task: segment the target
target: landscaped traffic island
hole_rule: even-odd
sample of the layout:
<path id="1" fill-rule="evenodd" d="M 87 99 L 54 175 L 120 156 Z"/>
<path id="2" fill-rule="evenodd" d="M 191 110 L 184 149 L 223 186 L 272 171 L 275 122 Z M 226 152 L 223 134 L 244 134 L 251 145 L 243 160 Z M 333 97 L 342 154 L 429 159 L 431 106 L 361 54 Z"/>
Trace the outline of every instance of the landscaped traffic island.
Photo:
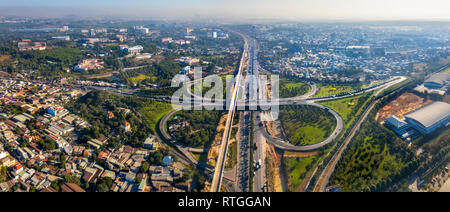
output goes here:
<path id="1" fill-rule="evenodd" d="M 294 145 L 303 146 L 315 144 L 319 143 L 323 141 L 331 135 L 336 126 L 336 121 L 333 115 L 326 110 L 314 106 L 306 105 L 293 105 L 289 106 L 282 106 L 280 109 L 280 113 L 281 123 L 288 140 Z"/>

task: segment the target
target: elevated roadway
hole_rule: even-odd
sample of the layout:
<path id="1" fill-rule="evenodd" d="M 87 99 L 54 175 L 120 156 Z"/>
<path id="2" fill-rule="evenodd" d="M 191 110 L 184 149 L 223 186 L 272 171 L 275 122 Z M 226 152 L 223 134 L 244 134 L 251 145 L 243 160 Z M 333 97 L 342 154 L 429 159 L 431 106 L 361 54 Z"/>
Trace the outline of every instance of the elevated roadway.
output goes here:
<path id="1" fill-rule="evenodd" d="M 236 76 L 236 80 L 234 86 L 231 88 L 232 92 L 230 106 L 228 109 L 227 121 L 225 126 L 221 145 L 216 163 L 216 165 L 210 191 L 213 192 L 219 192 L 221 187 L 224 170 L 225 162 L 227 153 L 228 145 L 231 135 L 231 129 L 234 116 L 236 110 L 236 106 L 238 94 L 241 87 L 240 85 L 242 78 L 242 73 L 244 68 L 244 64 L 248 57 L 248 42 L 246 37 L 242 36 L 245 42 L 244 49 L 240 63 L 238 72 Z"/>

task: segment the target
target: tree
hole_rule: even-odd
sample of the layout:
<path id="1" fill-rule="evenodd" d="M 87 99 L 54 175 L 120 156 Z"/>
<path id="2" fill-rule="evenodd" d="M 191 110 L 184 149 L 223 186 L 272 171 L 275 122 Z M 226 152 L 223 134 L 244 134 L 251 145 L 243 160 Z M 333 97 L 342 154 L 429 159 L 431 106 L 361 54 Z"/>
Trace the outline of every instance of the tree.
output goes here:
<path id="1" fill-rule="evenodd" d="M 108 192 L 110 187 L 112 186 L 113 181 L 114 180 L 109 177 L 103 177 L 105 178 L 101 178 L 97 183 L 97 192 Z"/>
<path id="2" fill-rule="evenodd" d="M 64 176 L 64 183 L 73 183 L 79 185 L 81 185 L 80 179 L 79 179 L 75 176 L 71 174 L 68 174 Z"/>
<path id="3" fill-rule="evenodd" d="M 8 176 L 7 175 L 7 171 L 6 167 L 3 167 L 3 165 L 0 169 L 0 182 L 4 182 L 6 181 Z"/>
<path id="4" fill-rule="evenodd" d="M 162 165 L 163 154 L 159 151 L 154 151 L 156 152 L 152 152 L 149 154 L 149 158 L 148 160 L 149 164 L 153 165 L 158 166 Z"/>
<path id="5" fill-rule="evenodd" d="M 140 170 L 141 173 L 145 173 L 148 172 L 150 164 L 149 163 L 145 161 L 145 162 L 142 163 Z"/>

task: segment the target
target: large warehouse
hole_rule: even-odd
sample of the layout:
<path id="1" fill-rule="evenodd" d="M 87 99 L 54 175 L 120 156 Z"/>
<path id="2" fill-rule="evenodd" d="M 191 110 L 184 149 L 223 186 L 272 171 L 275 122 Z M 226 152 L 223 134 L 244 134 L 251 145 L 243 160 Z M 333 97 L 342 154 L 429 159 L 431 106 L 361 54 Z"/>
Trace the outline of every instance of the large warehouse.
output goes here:
<path id="1" fill-rule="evenodd" d="M 425 81 L 424 86 L 430 89 L 447 89 L 448 86 L 450 86 L 450 74 L 444 73 L 437 73 L 439 74 L 432 75 L 429 79 Z"/>
<path id="2" fill-rule="evenodd" d="M 444 126 L 448 124 L 450 120 L 450 104 L 443 102 L 435 102 L 410 113 L 409 113 L 404 116 L 407 123 L 412 127 L 418 131 L 423 134 L 429 134 L 433 132 L 440 127 Z"/>

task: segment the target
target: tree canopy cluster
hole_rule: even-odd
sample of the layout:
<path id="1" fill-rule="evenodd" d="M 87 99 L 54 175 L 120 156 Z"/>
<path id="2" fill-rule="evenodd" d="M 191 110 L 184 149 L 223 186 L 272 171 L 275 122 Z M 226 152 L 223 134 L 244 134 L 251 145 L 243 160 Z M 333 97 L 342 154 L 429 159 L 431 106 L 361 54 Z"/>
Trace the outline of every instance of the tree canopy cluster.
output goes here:
<path id="1" fill-rule="evenodd" d="M 178 141 L 188 146 L 193 147 L 200 147 L 212 141 L 217 134 L 216 129 L 221 115 L 220 111 L 210 111 L 202 110 L 200 111 L 181 111 L 174 116 L 179 118 L 177 119 L 173 119 L 169 121 L 168 125 L 179 123 L 185 121 L 189 123 L 189 125 L 173 133 L 173 136 L 178 139 Z"/>
<path id="2" fill-rule="evenodd" d="M 149 135 L 154 133 L 147 123 L 146 124 L 132 108 L 139 108 L 146 104 L 144 100 L 133 97 L 121 97 L 101 91 L 93 91 L 80 98 L 76 101 L 69 104 L 68 109 L 75 113 L 80 115 L 84 119 L 92 125 L 84 130 L 83 131 L 80 141 L 84 143 L 92 139 L 100 138 L 102 135 L 110 138 L 110 145 L 116 146 L 120 143 L 131 145 L 135 147 L 142 147 L 144 141 Z M 131 132 L 126 133 L 119 127 L 126 122 L 130 123 L 131 127 Z M 108 112 L 110 111 L 114 114 L 114 118 L 108 118 Z"/>

